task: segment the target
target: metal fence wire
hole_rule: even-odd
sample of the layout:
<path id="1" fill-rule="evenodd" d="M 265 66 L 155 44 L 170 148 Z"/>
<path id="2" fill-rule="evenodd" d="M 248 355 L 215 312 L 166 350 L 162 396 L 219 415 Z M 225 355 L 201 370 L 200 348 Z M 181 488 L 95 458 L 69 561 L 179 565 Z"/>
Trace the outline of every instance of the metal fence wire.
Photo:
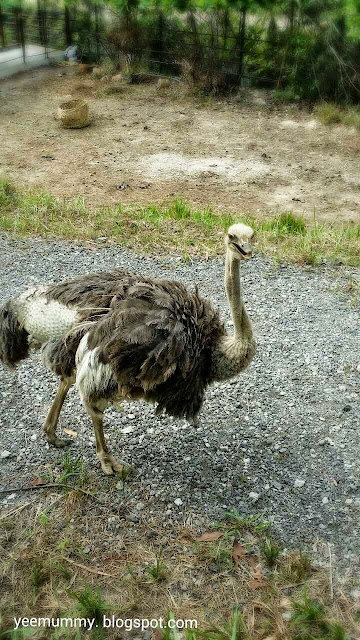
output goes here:
<path id="1" fill-rule="evenodd" d="M 87 2 L 82 5 L 60 9 L 50 8 L 44 0 L 38 0 L 32 10 L 18 7 L 5 11 L 0 7 L 0 51 L 6 50 L 9 54 L 1 64 L 16 60 L 26 61 L 30 58 L 41 56 L 48 58 L 54 52 L 63 51 L 74 42 L 78 44 L 82 56 L 92 63 L 99 62 L 109 57 L 116 63 L 127 57 L 154 73 L 177 76 L 184 71 L 184 65 L 188 74 L 206 74 L 210 77 L 216 73 L 226 74 L 234 85 L 240 84 L 241 80 L 255 76 L 263 81 L 273 83 L 273 78 L 262 78 L 247 67 L 247 48 L 254 40 L 261 41 L 255 34 L 247 34 L 244 17 L 239 11 L 239 24 L 235 30 L 231 21 L 220 29 L 211 20 L 190 14 L 180 20 L 167 20 L 160 11 L 151 24 L 145 24 L 143 32 L 110 11 L 107 7 Z M 38 45 L 36 49 L 27 45 Z"/>

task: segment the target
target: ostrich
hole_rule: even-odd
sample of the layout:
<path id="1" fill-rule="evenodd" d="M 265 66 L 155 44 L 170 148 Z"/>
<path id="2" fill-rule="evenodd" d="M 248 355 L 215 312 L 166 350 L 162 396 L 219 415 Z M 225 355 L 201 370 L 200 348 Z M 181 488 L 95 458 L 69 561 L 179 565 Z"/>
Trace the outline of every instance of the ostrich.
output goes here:
<path id="1" fill-rule="evenodd" d="M 82 277 L 64 283 L 25 294 L 5 306 L 7 332 L 9 333 L 9 311 L 12 325 L 11 355 L 0 323 L 0 356 L 6 364 L 12 365 L 27 355 L 28 342 L 43 343 L 42 356 L 44 364 L 62 378 L 57 393 L 44 425 L 48 441 L 57 446 L 65 444 L 56 437 L 56 428 L 61 408 L 69 388 L 75 382 L 85 408 L 92 420 L 96 439 L 96 452 L 106 476 L 124 468 L 109 452 L 103 435 L 103 413 L 110 404 L 141 399 L 158 404 L 155 412 L 194 420 L 201 408 L 206 387 L 211 383 L 233 377 L 246 368 L 253 358 L 255 347 L 251 325 L 241 297 L 240 278 L 240 261 L 252 257 L 251 241 L 254 231 L 243 223 L 230 226 L 225 237 L 226 256 L 225 263 L 225 287 L 234 325 L 234 335 L 228 335 L 216 309 L 196 292 L 188 292 L 183 285 L 175 281 L 147 278 L 121 271 Z M 40 304 L 44 320 L 47 306 L 50 312 L 44 324 L 52 330 L 39 329 L 35 311 Z M 54 314 L 61 312 L 61 323 L 54 321 Z"/>

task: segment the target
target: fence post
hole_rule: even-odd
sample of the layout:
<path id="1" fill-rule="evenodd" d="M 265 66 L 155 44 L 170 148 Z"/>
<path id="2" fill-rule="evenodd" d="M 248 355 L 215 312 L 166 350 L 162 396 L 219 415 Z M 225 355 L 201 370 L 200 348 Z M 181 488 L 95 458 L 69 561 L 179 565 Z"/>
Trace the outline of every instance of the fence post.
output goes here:
<path id="1" fill-rule="evenodd" d="M 26 61 L 25 38 L 24 29 L 23 10 L 21 5 L 13 9 L 15 21 L 15 30 L 17 43 L 21 44 L 22 50 L 23 60 L 24 64 Z"/>
<path id="2" fill-rule="evenodd" d="M 99 63 L 100 59 L 100 35 L 99 14 L 99 7 L 96 1 L 94 4 L 95 31 L 96 49 L 96 62 Z"/>
<path id="3" fill-rule="evenodd" d="M 238 72 L 240 83 L 243 75 L 244 65 L 245 44 L 246 22 L 246 9 L 247 8 L 243 7 L 240 12 L 239 26 L 238 39 L 239 55 L 238 62 Z"/>
<path id="4" fill-rule="evenodd" d="M 19 30 L 20 34 L 21 44 L 23 55 L 23 61 L 25 64 L 26 60 L 25 37 L 24 28 L 24 16 L 22 6 L 20 10 Z"/>
<path id="5" fill-rule="evenodd" d="M 4 21 L 4 16 L 3 14 L 1 4 L 0 6 L 0 37 L 1 47 L 5 47 L 6 43 L 5 40 Z"/>
<path id="6" fill-rule="evenodd" d="M 44 10 L 41 5 L 41 0 L 37 0 L 37 14 L 38 22 L 39 36 L 40 44 L 43 45 L 45 44 L 44 21 Z"/>
<path id="7" fill-rule="evenodd" d="M 161 8 L 158 15 L 158 50 L 159 68 L 159 72 L 161 73 L 163 72 L 164 60 L 164 34 L 163 36 L 164 28 L 164 20 L 162 10 L 161 12 Z"/>
<path id="8" fill-rule="evenodd" d="M 67 47 L 72 45 L 72 29 L 70 13 L 70 8 L 67 6 L 65 6 L 64 13 L 64 19 L 65 35 L 65 39 L 66 45 Z"/>

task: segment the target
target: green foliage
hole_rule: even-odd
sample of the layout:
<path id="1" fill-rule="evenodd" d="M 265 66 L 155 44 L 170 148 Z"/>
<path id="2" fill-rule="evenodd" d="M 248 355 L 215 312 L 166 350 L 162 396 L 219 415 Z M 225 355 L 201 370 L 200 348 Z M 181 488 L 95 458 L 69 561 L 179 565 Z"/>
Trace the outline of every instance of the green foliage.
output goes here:
<path id="1" fill-rule="evenodd" d="M 249 631 L 243 617 L 238 609 L 235 609 L 229 620 L 227 620 L 223 626 L 213 625 L 208 629 L 200 630 L 195 634 L 206 640 L 246 640 L 249 636 Z"/>
<path id="2" fill-rule="evenodd" d="M 162 562 L 162 553 L 160 552 L 156 558 L 155 564 L 150 566 L 146 567 L 145 571 L 150 577 L 152 581 L 157 582 L 162 582 L 166 580 L 167 573 L 167 569 L 166 565 Z"/>
<path id="3" fill-rule="evenodd" d="M 278 561 L 281 550 L 281 548 L 271 537 L 265 536 L 261 542 L 260 547 L 265 559 L 266 564 L 270 568 L 274 568 Z"/>
<path id="4" fill-rule="evenodd" d="M 305 234 L 306 229 L 304 221 L 301 216 L 295 216 L 291 213 L 283 213 L 267 222 L 263 223 L 262 228 L 268 230 L 275 230 L 278 235 L 291 234 Z"/>
<path id="5" fill-rule="evenodd" d="M 349 640 L 349 637 L 342 625 L 327 619 L 325 615 L 325 610 L 321 603 L 311 598 L 305 590 L 301 598 L 293 603 L 293 614 L 291 621 L 294 631 L 293 640 Z"/>
<path id="6" fill-rule="evenodd" d="M 95 624 L 102 625 L 104 613 L 105 614 L 110 611 L 110 607 L 105 602 L 99 588 L 94 588 L 90 586 L 86 586 L 82 591 L 76 592 L 68 590 L 68 594 L 76 603 L 74 611 L 72 613 L 82 617 L 95 620 Z"/>

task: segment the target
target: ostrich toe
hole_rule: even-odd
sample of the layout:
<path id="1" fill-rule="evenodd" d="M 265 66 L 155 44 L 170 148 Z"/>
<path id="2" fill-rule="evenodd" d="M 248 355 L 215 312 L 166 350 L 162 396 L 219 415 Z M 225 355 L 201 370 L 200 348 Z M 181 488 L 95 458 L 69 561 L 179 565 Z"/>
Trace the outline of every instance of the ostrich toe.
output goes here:
<path id="1" fill-rule="evenodd" d="M 111 455 L 107 454 L 103 455 L 99 457 L 102 469 L 105 475 L 112 475 L 113 472 L 122 473 L 129 470 L 128 465 L 119 461 Z"/>

